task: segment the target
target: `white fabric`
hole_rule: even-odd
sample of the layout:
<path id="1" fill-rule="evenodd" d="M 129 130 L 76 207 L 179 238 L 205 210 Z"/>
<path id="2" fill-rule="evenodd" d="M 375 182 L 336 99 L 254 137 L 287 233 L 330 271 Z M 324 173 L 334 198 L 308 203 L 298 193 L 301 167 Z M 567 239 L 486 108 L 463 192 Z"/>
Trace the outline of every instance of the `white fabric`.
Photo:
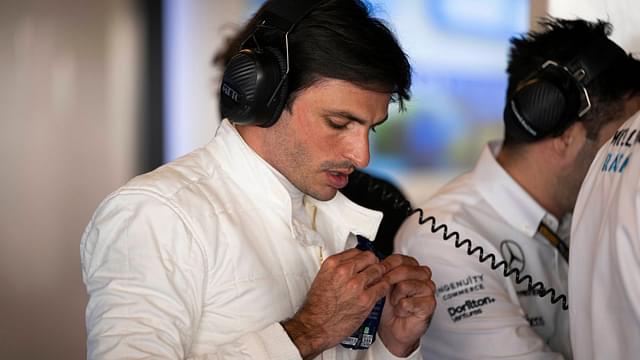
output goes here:
<path id="1" fill-rule="evenodd" d="M 640 111 L 622 125 L 611 140 L 601 149 L 591 166 L 581 189 L 575 211 L 575 222 L 572 228 L 573 245 L 571 251 L 572 264 L 569 277 L 571 337 L 576 359 L 637 359 L 640 355 L 640 343 L 637 338 L 640 333 L 640 228 L 640 115 Z"/>
<path id="2" fill-rule="evenodd" d="M 339 193 L 331 201 L 321 202 L 304 196 L 304 201 L 317 208 L 315 220 L 317 232 L 311 231 L 305 220 L 293 221 L 291 195 L 266 162 L 248 147 L 231 124 L 224 120 L 212 143 L 150 173 L 137 177 L 111 195 L 100 205 L 86 229 L 81 242 L 83 276 L 89 296 L 86 314 L 88 357 L 92 359 L 183 359 L 299 359 L 300 355 L 279 322 L 292 316 L 301 305 L 323 258 L 355 245 L 355 233 L 374 239 L 382 214 L 355 205 Z M 377 341 L 367 352 L 349 350 L 338 346 L 323 353 L 322 359 L 395 358 Z M 419 357 L 419 351 L 410 356 Z"/>
<path id="3" fill-rule="evenodd" d="M 466 245 L 456 249 L 453 239 L 443 241 L 443 232 L 431 233 L 431 222 L 419 226 L 416 214 L 405 221 L 396 238 L 395 246 L 398 251 L 415 257 L 422 263 L 431 267 L 436 285 L 438 304 L 430 328 L 422 339 L 423 355 L 438 359 L 557 359 L 571 357 L 569 334 L 568 312 L 563 310 L 560 303 L 552 304 L 548 296 L 541 298 L 528 291 L 526 283 L 516 285 L 513 277 L 505 278 L 500 271 L 491 270 L 490 261 L 480 263 L 477 252 L 470 256 L 466 252 Z M 567 294 L 567 263 L 553 246 L 536 231 L 542 220 L 562 237 L 569 232 L 569 218 L 561 224 L 522 189 L 494 159 L 500 144 L 493 143 L 485 148 L 474 170 L 459 177 L 448 184 L 421 207 L 427 216 L 434 216 L 438 224 L 446 224 L 450 233 L 457 230 L 463 239 L 470 239 L 474 247 L 481 246 L 486 254 L 495 254 L 497 261 L 504 260 L 501 249 L 514 268 L 524 265 L 523 272 L 561 293 Z"/>

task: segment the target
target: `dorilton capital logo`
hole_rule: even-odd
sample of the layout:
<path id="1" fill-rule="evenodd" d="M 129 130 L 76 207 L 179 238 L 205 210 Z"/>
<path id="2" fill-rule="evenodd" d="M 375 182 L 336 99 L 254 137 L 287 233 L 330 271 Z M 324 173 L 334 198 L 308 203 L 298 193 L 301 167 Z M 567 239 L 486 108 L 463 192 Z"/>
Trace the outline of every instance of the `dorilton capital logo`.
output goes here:
<path id="1" fill-rule="evenodd" d="M 482 308 L 487 305 L 495 302 L 495 299 L 488 296 L 487 297 L 476 299 L 469 299 L 465 301 L 462 305 L 449 307 L 447 310 L 453 322 L 456 322 L 477 315 L 482 314 Z"/>

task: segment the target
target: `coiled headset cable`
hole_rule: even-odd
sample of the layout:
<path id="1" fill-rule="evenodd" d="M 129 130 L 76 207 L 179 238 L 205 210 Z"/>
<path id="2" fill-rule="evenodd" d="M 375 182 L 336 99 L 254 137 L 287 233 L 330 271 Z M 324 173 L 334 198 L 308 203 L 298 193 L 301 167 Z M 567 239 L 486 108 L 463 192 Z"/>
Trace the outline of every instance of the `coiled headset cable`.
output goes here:
<path id="1" fill-rule="evenodd" d="M 560 294 L 553 288 L 548 288 L 540 281 L 535 282 L 529 274 L 522 274 L 519 269 L 514 268 L 510 268 L 505 260 L 498 261 L 494 253 L 485 254 L 484 249 L 480 246 L 474 246 L 471 240 L 467 238 L 463 239 L 457 231 L 449 231 L 447 224 L 438 224 L 436 218 L 432 216 L 425 216 L 424 210 L 420 208 L 412 208 L 410 204 L 407 200 L 400 197 L 393 189 L 389 189 L 387 185 L 383 183 L 376 183 L 373 177 L 363 173 L 359 173 L 355 180 L 359 182 L 367 179 L 367 193 L 377 193 L 382 201 L 390 205 L 394 210 L 406 213 L 406 217 L 412 216 L 415 212 L 419 214 L 418 222 L 421 226 L 429 223 L 429 230 L 434 234 L 440 234 L 443 240 L 446 241 L 453 239 L 455 247 L 459 249 L 462 248 L 466 251 L 467 255 L 471 256 L 477 253 L 480 263 L 488 262 L 492 270 L 498 270 L 502 272 L 503 276 L 508 278 L 515 273 L 514 279 L 517 284 L 526 283 L 528 290 L 543 298 L 549 294 L 552 305 L 562 302 L 562 310 L 568 310 L 567 298 L 565 294 Z"/>

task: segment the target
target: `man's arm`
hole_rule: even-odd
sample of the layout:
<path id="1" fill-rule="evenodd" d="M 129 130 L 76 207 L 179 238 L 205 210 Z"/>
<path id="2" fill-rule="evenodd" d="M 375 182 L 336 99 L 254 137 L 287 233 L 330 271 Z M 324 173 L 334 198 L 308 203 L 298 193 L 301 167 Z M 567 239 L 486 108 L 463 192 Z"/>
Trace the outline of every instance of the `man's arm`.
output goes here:
<path id="1" fill-rule="evenodd" d="M 195 359 L 191 354 L 191 345 L 196 335 L 203 308 L 202 297 L 206 289 L 207 255 L 177 212 L 161 200 L 148 195 L 120 195 L 109 200 L 99 208 L 84 234 L 81 246 L 83 276 L 89 296 L 86 313 L 88 359 L 128 359 L 143 358 L 166 359 Z M 242 357 L 259 359 L 272 358 L 300 359 L 300 355 L 278 322 L 262 330 L 245 334 L 231 343 L 218 346 L 214 353 L 206 354 L 208 359 L 234 359 Z"/>

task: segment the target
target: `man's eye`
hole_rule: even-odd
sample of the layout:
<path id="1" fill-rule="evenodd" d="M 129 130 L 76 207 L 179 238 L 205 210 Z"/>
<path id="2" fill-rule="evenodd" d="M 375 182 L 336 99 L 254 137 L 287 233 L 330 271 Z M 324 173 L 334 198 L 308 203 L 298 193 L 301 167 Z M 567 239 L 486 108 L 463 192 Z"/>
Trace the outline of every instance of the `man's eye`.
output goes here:
<path id="1" fill-rule="evenodd" d="M 331 120 L 327 120 L 329 126 L 335 129 L 341 130 L 342 129 L 346 129 L 348 124 L 348 123 L 343 124 L 335 122 Z"/>

